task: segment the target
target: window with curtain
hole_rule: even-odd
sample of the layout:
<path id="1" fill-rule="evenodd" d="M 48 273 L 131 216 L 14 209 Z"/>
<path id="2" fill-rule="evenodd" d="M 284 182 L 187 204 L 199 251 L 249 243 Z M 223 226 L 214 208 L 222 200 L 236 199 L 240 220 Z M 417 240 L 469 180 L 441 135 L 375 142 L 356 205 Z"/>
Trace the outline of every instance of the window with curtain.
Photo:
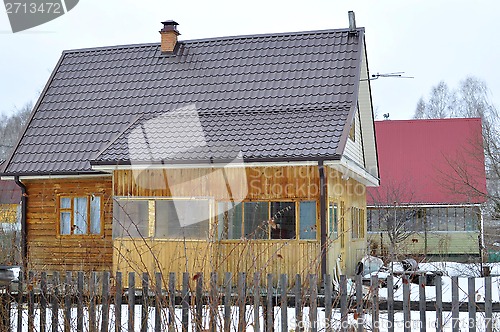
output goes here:
<path id="1" fill-rule="evenodd" d="M 90 195 L 88 196 L 78 196 L 74 197 L 70 196 L 60 196 L 58 201 L 59 205 L 59 234 L 62 235 L 102 235 L 102 222 L 101 218 L 102 202 L 101 196 Z"/>

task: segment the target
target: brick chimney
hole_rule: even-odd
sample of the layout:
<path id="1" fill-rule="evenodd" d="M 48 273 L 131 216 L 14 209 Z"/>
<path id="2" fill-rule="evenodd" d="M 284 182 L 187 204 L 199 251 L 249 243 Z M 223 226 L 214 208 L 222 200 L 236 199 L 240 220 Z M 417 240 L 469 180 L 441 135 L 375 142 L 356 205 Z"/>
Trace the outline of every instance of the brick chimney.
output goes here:
<path id="1" fill-rule="evenodd" d="M 168 20 L 160 23 L 164 24 L 163 25 L 163 29 L 159 31 L 161 35 L 161 51 L 165 53 L 173 52 L 177 42 L 177 36 L 181 34 L 178 32 L 177 27 L 178 23 L 172 20 Z"/>

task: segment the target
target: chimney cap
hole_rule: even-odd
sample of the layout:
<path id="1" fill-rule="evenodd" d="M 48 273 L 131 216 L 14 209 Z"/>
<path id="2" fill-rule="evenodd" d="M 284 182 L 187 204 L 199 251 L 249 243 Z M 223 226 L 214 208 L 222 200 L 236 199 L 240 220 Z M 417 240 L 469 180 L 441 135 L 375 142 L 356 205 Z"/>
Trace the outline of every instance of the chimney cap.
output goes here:
<path id="1" fill-rule="evenodd" d="M 180 35 L 179 30 L 178 32 L 177 27 L 178 23 L 173 20 L 167 20 L 160 23 L 164 24 L 163 25 L 163 27 L 160 31 L 160 33 L 171 31 L 173 31 L 179 35 Z"/>
<path id="2" fill-rule="evenodd" d="M 168 20 L 161 22 L 163 25 L 178 25 L 178 23 L 173 20 Z"/>

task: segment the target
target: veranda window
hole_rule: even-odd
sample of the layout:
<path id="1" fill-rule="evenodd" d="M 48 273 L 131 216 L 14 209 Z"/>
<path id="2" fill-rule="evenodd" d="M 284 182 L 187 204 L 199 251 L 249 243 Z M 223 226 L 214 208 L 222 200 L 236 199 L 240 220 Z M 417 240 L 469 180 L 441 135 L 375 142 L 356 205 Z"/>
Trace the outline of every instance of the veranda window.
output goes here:
<path id="1" fill-rule="evenodd" d="M 268 202 L 258 201 L 256 202 L 245 202 L 235 205 L 229 202 L 222 202 L 218 204 L 219 213 L 218 218 L 218 237 L 220 240 L 227 239 L 239 239 L 243 237 L 250 239 L 261 239 L 265 240 L 274 239 L 291 239 L 312 240 L 316 240 L 316 201 L 289 202 L 285 201 L 278 201 Z"/>

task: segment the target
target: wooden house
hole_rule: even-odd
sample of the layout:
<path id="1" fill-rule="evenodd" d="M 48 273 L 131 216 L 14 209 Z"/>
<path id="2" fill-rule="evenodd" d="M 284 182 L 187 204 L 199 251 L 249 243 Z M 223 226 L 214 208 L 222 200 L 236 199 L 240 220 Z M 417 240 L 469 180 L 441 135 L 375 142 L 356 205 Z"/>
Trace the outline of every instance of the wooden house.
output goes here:
<path id="1" fill-rule="evenodd" d="M 425 256 L 432 260 L 449 259 L 466 260 L 480 255 L 482 244 L 482 205 L 486 200 L 486 184 L 481 119 L 477 118 L 460 119 L 460 118 L 448 119 L 416 120 L 391 120 L 375 122 L 380 170 L 380 188 L 368 188 L 368 228 L 370 240 L 377 254 L 383 255 L 388 253 L 391 246 L 388 231 L 399 228 L 393 235 L 398 235 L 397 252 L 404 255 Z"/>
<path id="2" fill-rule="evenodd" d="M 25 251 L 29 268 L 48 270 L 85 270 L 203 272 L 217 271 L 279 273 L 331 272 L 338 267 L 352 274 L 357 260 L 366 253 L 366 186 L 378 186 L 378 172 L 368 68 L 363 28 L 342 29 L 188 40 L 178 40 L 177 22 L 166 21 L 161 32 L 161 43 L 119 46 L 64 51 L 34 109 L 23 135 L 6 164 L 2 176 L 15 178 L 24 190 Z"/>

